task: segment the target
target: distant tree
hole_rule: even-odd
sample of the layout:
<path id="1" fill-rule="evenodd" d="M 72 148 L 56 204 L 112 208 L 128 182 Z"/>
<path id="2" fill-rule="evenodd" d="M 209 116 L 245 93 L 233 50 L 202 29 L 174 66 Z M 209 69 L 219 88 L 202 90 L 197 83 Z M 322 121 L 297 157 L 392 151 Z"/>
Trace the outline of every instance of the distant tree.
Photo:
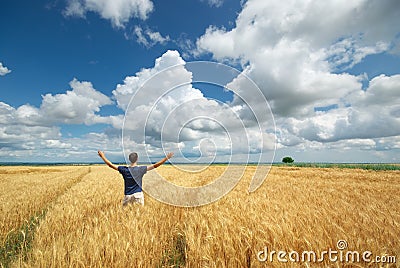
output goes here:
<path id="1" fill-rule="evenodd" d="M 294 158 L 293 160 L 292 158 L 287 156 L 288 157 L 284 157 L 282 160 L 283 163 L 293 163 L 294 162 Z"/>

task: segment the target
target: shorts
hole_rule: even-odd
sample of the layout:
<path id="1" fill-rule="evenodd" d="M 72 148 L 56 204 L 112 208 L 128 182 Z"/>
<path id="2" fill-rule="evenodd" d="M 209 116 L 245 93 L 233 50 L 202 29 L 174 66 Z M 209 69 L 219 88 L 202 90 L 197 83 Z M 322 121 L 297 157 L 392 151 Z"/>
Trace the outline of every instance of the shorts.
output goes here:
<path id="1" fill-rule="evenodd" d="M 123 201 L 122 200 L 122 205 L 125 206 L 129 204 L 130 203 L 138 203 L 142 205 L 144 205 L 144 196 L 143 192 L 139 192 L 129 195 L 125 195 Z"/>

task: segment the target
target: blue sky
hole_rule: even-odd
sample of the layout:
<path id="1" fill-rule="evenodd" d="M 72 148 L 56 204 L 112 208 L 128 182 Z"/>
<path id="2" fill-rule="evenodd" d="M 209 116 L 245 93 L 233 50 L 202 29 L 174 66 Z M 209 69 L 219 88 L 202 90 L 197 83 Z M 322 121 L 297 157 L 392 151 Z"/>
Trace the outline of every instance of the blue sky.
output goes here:
<path id="1" fill-rule="evenodd" d="M 169 1 L 41 0 L 29 2 L 29 9 L 26 1 L 3 1 L 0 13 L 1 36 L 0 47 L 0 161 L 86 162 L 97 161 L 96 149 L 104 149 L 113 161 L 123 161 L 124 150 L 135 150 L 152 158 L 161 157 L 165 150 L 179 151 L 175 161 L 184 161 L 187 155 L 203 161 L 227 161 L 232 154 L 235 161 L 256 160 L 264 149 L 267 161 L 279 162 L 283 156 L 290 155 L 297 161 L 326 162 L 400 162 L 400 76 L 399 71 L 400 5 L 396 0 L 344 2 L 331 0 L 325 2 L 296 0 L 285 2 L 259 0 L 239 1 L 217 0 Z M 171 68 L 172 75 L 151 76 L 177 64 L 187 64 L 194 61 L 210 61 L 234 67 L 256 84 L 267 101 L 254 97 L 258 94 L 241 78 L 215 85 L 195 82 L 188 68 Z M 149 78 L 157 85 L 176 85 L 179 81 L 189 85 L 176 88 L 154 104 L 150 101 L 163 92 L 144 84 Z M 249 114 L 264 111 L 265 107 L 271 108 L 275 125 L 269 116 L 256 123 Z M 209 116 L 189 123 L 183 121 L 200 115 Z M 243 140 L 239 126 L 245 127 L 247 139 Z M 150 121 L 138 120 L 137 115 L 148 116 Z M 136 107 L 127 104 L 134 94 Z M 136 123 L 124 124 L 129 115 Z M 172 117 L 171 127 L 161 128 Z M 123 131 L 130 140 L 122 142 Z M 229 126 L 224 130 L 214 122 Z"/>

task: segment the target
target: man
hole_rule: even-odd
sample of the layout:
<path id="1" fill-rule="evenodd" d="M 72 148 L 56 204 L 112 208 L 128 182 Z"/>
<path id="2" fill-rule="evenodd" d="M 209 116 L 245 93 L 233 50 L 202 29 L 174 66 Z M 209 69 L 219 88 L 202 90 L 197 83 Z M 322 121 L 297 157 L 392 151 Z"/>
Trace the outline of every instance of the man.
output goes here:
<path id="1" fill-rule="evenodd" d="M 142 190 L 142 182 L 143 176 L 146 172 L 154 169 L 165 163 L 169 159 L 173 156 L 172 152 L 168 153 L 167 156 L 155 164 L 148 166 L 137 166 L 138 154 L 134 152 L 129 155 L 129 159 L 131 163 L 129 167 L 127 166 L 117 166 L 110 162 L 105 156 L 104 152 L 99 150 L 98 154 L 107 165 L 111 168 L 117 170 L 122 174 L 124 181 L 124 192 L 123 207 L 130 203 L 139 203 L 144 205 L 144 196 Z"/>

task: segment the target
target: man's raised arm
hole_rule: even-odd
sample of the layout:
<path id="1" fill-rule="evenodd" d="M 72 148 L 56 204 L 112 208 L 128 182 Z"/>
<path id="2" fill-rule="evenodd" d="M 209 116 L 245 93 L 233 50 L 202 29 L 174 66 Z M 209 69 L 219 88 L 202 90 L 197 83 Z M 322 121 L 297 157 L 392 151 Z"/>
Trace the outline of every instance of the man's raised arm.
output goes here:
<path id="1" fill-rule="evenodd" d="M 98 154 L 102 159 L 105 163 L 106 164 L 111 168 L 117 170 L 118 170 L 118 167 L 109 161 L 105 156 L 104 152 L 103 152 L 99 150 L 98 153 Z"/>
<path id="2" fill-rule="evenodd" d="M 167 156 L 155 164 L 151 165 L 147 167 L 147 171 L 153 170 L 154 169 L 160 166 L 166 162 L 168 160 L 173 157 L 174 153 L 171 152 L 167 154 Z"/>

